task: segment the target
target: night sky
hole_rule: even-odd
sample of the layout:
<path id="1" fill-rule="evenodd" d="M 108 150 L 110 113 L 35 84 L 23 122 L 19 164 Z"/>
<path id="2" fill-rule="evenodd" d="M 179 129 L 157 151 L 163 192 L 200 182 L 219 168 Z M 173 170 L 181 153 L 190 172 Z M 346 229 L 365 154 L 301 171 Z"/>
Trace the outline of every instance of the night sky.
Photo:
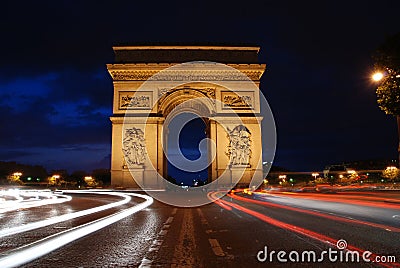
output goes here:
<path id="1" fill-rule="evenodd" d="M 325 165 L 336 162 L 377 158 L 396 159 L 397 143 L 396 124 L 394 118 L 384 114 L 376 105 L 375 86 L 370 79 L 373 65 L 370 54 L 384 41 L 386 36 L 400 31 L 399 17 L 400 1 L 274 1 L 209 2 L 199 1 L 172 2 L 130 1 L 9 1 L 2 4 L 0 10 L 0 127 L 0 160 L 42 165 L 49 169 L 90 170 L 110 167 L 112 95 L 114 90 L 105 65 L 114 61 L 112 46 L 123 44 L 165 43 L 170 44 L 251 44 L 260 46 L 259 61 L 267 64 L 261 87 L 275 116 L 278 140 L 275 164 L 297 171 L 322 170 Z"/>

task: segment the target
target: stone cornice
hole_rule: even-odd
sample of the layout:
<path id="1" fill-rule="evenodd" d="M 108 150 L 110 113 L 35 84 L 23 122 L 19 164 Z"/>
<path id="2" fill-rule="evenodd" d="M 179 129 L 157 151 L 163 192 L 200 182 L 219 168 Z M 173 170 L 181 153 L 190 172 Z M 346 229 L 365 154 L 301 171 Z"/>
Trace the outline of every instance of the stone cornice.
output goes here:
<path id="1" fill-rule="evenodd" d="M 261 47 L 248 46 L 244 47 L 240 46 L 154 46 L 148 45 L 150 46 L 114 46 L 113 49 L 114 51 L 123 50 L 229 50 L 250 51 L 254 51 L 258 52 L 260 48 Z"/>
<path id="2" fill-rule="evenodd" d="M 108 64 L 107 68 L 111 76 L 114 81 L 145 81 L 152 77 L 153 80 L 158 81 L 241 81 L 245 80 L 243 76 L 239 74 L 234 70 L 230 70 L 227 67 L 223 68 L 219 65 L 214 63 L 196 63 L 194 68 L 190 68 L 189 64 L 187 69 L 185 68 L 173 68 L 165 70 L 178 64 L 167 64 L 163 63 L 157 64 L 152 63 L 150 64 Z M 226 64 L 244 74 L 250 79 L 254 81 L 259 81 L 266 67 L 266 64 Z M 157 75 L 155 75 L 163 70 L 163 72 Z"/>

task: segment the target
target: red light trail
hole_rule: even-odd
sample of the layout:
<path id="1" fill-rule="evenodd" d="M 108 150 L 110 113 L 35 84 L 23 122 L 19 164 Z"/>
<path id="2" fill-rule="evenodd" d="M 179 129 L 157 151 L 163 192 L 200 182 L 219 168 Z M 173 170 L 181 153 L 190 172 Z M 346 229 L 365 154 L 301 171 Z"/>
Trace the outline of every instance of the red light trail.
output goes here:
<path id="1" fill-rule="evenodd" d="M 231 202 L 222 199 L 217 196 L 218 191 L 208 194 L 209 198 L 213 200 L 218 205 L 224 208 L 229 207 L 234 208 L 247 214 L 255 217 L 267 223 L 272 225 L 310 238 L 325 243 L 332 245 L 336 245 L 338 239 L 333 238 L 310 230 L 302 227 L 280 221 L 267 216 L 261 213 Z M 347 249 L 352 251 L 356 251 L 362 254 L 367 250 L 361 249 L 352 245 L 347 245 Z M 379 265 L 386 267 L 400 267 L 400 264 L 396 263 L 379 263 Z M 239 200 L 246 202 L 256 201 L 258 200 L 251 200 L 243 197 Z M 379 255 L 373 253 L 371 256 L 374 258 L 378 257 Z M 253 202 L 255 203 L 264 205 L 265 202 L 257 201 L 261 203 Z M 230 197 L 237 198 L 233 194 L 229 194 Z"/>

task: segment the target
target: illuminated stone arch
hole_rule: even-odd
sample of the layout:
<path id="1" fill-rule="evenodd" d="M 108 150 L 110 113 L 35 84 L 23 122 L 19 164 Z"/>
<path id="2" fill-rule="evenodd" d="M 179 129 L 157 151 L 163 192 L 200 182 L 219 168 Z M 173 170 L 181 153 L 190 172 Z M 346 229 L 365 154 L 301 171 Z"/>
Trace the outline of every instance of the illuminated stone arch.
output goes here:
<path id="1" fill-rule="evenodd" d="M 210 116 L 215 113 L 215 102 L 211 99 L 199 89 L 185 87 L 180 89 L 175 89 L 169 94 L 165 94 L 159 101 L 159 105 L 158 112 L 166 118 L 176 107 L 180 108 L 174 113 L 179 113 L 181 109 L 187 112 L 191 112 L 195 113 L 199 115 L 205 115 Z"/>
<path id="2" fill-rule="evenodd" d="M 257 62 L 258 47 L 161 47 L 114 47 L 116 63 L 106 65 L 113 80 L 114 91 L 113 114 L 110 118 L 112 122 L 111 182 L 113 186 L 156 188 L 164 188 L 167 175 L 165 157 L 162 144 L 165 139 L 165 131 L 170 119 L 180 113 L 189 112 L 196 114 L 206 122 L 207 136 L 216 146 L 211 146 L 208 155 L 215 156 L 209 167 L 209 183 L 217 180 L 222 185 L 230 185 L 236 177 L 242 185 L 248 184 L 253 176 L 262 176 L 262 146 L 259 86 L 259 80 L 265 69 L 265 65 Z M 195 60 L 207 60 L 226 63 L 229 68 L 221 69 L 216 63 L 200 62 L 200 67 L 182 75 L 182 71 L 174 69 L 177 63 L 189 62 Z M 240 117 L 241 123 L 232 117 L 231 110 Z M 124 154 L 130 156 L 131 166 L 126 162 Z M 177 80 L 180 86 L 166 86 Z M 247 84 L 251 80 L 256 87 L 250 89 Z M 143 85 L 150 79 L 154 81 L 143 89 Z M 146 150 L 145 160 L 141 161 L 143 157 L 143 146 Z M 134 136 L 126 138 L 127 133 Z M 246 141 L 241 143 L 237 140 L 242 139 Z M 190 75 L 195 81 L 188 79 Z M 129 150 L 138 150 L 133 153 Z"/>

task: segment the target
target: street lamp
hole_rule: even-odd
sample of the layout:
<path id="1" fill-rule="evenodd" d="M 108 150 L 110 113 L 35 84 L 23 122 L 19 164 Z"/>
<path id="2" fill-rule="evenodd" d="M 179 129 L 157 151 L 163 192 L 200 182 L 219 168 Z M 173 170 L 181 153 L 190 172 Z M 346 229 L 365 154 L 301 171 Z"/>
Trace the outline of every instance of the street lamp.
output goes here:
<path id="1" fill-rule="evenodd" d="M 372 79 L 377 82 L 383 79 L 384 76 L 382 72 L 377 72 L 372 75 Z"/>
<path id="2" fill-rule="evenodd" d="M 397 167 L 393 166 L 388 166 L 384 171 L 383 169 L 382 176 L 387 179 L 393 180 L 399 177 L 400 173 L 399 169 Z"/>
<path id="3" fill-rule="evenodd" d="M 20 182 L 20 178 L 22 175 L 22 173 L 20 172 L 15 172 L 11 174 L 6 178 L 11 182 Z"/>
<path id="4" fill-rule="evenodd" d="M 50 184 L 55 185 L 58 183 L 58 178 L 59 180 L 61 176 L 56 174 L 54 175 L 48 179 Z"/>
<path id="5" fill-rule="evenodd" d="M 286 181 L 287 176 L 285 175 L 279 175 L 278 178 L 280 179 L 279 184 L 282 185 L 282 184 L 287 182 Z"/>
<path id="6" fill-rule="evenodd" d="M 399 140 L 398 149 L 398 165 L 400 168 L 400 115 L 395 116 L 397 117 L 398 136 L 398 142 Z M 379 82 L 383 80 L 387 74 L 385 75 L 384 73 L 380 72 L 375 72 L 372 76 L 372 80 L 376 82 Z M 397 78 L 400 78 L 400 75 L 398 74 L 394 76 Z M 390 71 L 389 72 L 390 74 Z"/>

